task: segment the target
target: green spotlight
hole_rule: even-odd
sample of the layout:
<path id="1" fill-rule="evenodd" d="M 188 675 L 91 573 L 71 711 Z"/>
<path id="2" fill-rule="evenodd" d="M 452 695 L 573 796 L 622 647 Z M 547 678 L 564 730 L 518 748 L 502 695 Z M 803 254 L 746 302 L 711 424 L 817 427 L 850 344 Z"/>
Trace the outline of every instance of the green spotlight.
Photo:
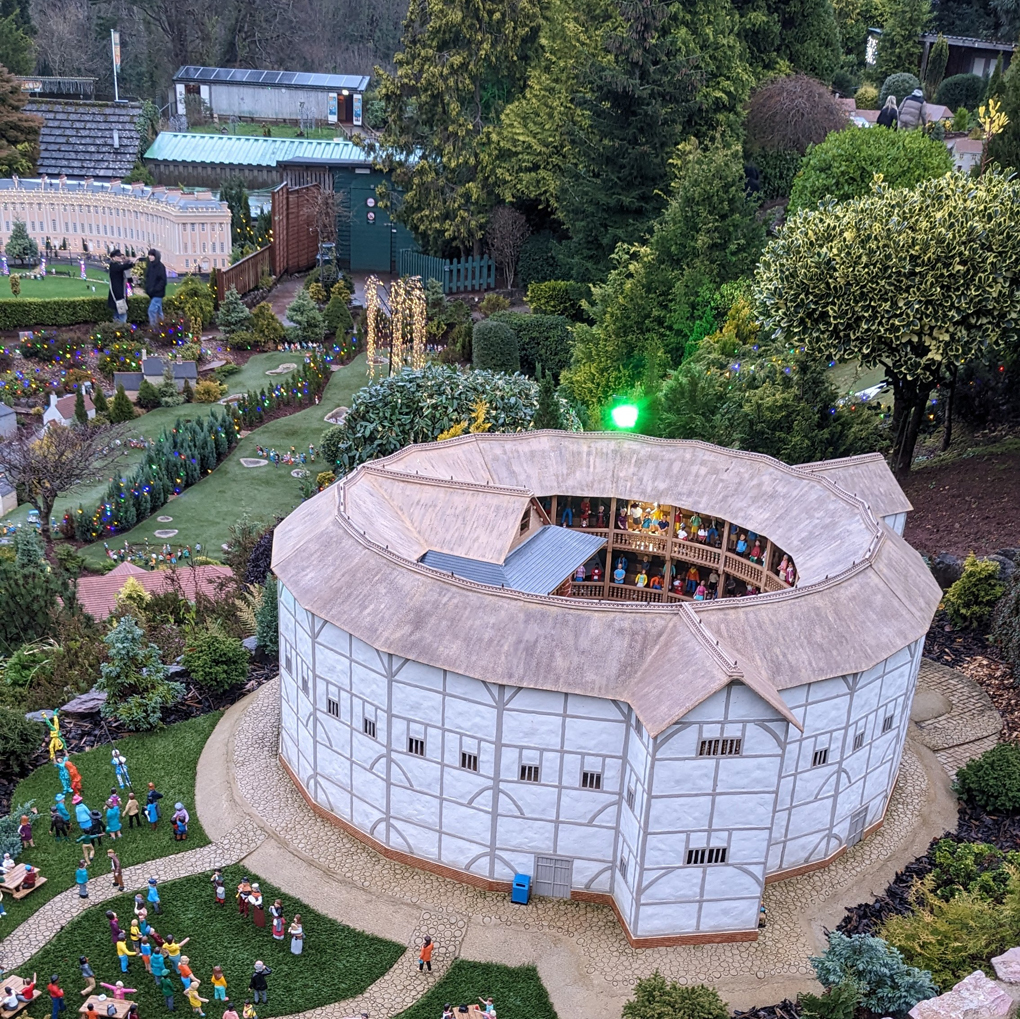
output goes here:
<path id="1" fill-rule="evenodd" d="M 631 429 L 635 427 L 638 419 L 638 407 L 634 404 L 620 404 L 611 409 L 611 418 L 615 427 L 621 429 Z"/>

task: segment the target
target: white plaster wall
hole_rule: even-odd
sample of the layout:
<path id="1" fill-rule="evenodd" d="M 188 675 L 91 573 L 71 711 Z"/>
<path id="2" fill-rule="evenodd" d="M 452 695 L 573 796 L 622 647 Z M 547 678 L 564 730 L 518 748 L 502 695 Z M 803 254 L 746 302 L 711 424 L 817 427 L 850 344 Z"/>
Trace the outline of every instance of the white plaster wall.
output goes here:
<path id="1" fill-rule="evenodd" d="M 919 642 L 863 674 L 820 681 L 782 695 L 804 727 L 803 734 L 737 681 L 705 701 L 653 740 L 624 703 L 547 691 L 505 687 L 382 653 L 303 610 L 281 583 L 279 590 L 282 722 L 281 753 L 317 802 L 390 848 L 490 879 L 508 882 L 517 871 L 534 875 L 536 855 L 571 860 L 571 889 L 611 894 L 636 937 L 755 929 L 765 875 L 825 858 L 845 843 L 854 814 L 865 809 L 867 826 L 880 818 L 896 778 L 920 656 Z M 698 758 L 702 738 L 741 738 L 740 757 Z M 726 864 L 686 865 L 688 848 L 727 847 Z M 601 789 L 582 788 L 582 771 L 601 773 Z M 522 781 L 521 766 L 538 767 L 540 782 Z M 461 767 L 463 752 L 478 757 L 478 772 Z M 827 763 L 814 767 L 811 756 L 824 746 L 829 752 Z M 409 753 L 409 739 L 424 740 L 425 756 Z"/>

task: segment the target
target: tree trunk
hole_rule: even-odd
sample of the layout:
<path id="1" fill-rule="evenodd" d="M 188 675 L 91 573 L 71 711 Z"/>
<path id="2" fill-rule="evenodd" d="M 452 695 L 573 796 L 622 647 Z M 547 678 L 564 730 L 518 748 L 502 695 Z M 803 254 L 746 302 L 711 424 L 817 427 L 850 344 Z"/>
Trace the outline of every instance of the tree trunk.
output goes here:
<path id="1" fill-rule="evenodd" d="M 892 471 L 898 479 L 904 479 L 909 475 L 921 421 L 931 387 L 930 383 L 912 380 L 892 380 L 894 391 L 894 406 L 893 421 L 894 441 L 892 455 Z"/>
<path id="2" fill-rule="evenodd" d="M 945 415 L 943 439 L 941 448 L 943 452 L 947 451 L 951 445 L 952 437 L 954 400 L 957 377 L 957 371 L 954 365 L 951 380 L 949 384 L 948 392 L 944 412 Z"/>

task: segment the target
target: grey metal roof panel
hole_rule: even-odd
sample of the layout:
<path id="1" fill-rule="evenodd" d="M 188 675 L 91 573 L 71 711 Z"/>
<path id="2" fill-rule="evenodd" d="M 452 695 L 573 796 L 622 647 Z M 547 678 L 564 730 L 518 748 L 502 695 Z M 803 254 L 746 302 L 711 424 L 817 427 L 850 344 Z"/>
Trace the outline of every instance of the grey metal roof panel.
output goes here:
<path id="1" fill-rule="evenodd" d="M 192 132 L 161 132 L 145 154 L 144 159 L 164 162 L 273 167 L 286 160 L 321 159 L 335 165 L 368 165 L 372 162 L 365 152 L 349 140 L 337 141 L 310 139 L 211 134 Z"/>
<path id="2" fill-rule="evenodd" d="M 114 386 L 123 385 L 126 390 L 135 391 L 140 387 L 143 377 L 142 372 L 114 372 Z"/>
<path id="3" fill-rule="evenodd" d="M 0 418 L 4 418 L 14 416 L 16 416 L 15 411 L 9 406 L 5 404 L 0 403 Z"/>
<path id="4" fill-rule="evenodd" d="M 534 594 L 549 595 L 582 564 L 594 555 L 606 542 L 606 538 L 551 525 L 542 528 L 508 555 L 504 564 L 500 565 L 431 550 L 426 552 L 419 561 L 428 566 L 474 582 Z"/>
<path id="5" fill-rule="evenodd" d="M 510 553 L 504 565 L 507 581 L 506 586 L 514 590 L 537 594 L 549 594 L 574 572 L 578 566 L 593 556 L 606 542 L 606 538 L 566 528 L 549 525 L 542 528 Z"/>

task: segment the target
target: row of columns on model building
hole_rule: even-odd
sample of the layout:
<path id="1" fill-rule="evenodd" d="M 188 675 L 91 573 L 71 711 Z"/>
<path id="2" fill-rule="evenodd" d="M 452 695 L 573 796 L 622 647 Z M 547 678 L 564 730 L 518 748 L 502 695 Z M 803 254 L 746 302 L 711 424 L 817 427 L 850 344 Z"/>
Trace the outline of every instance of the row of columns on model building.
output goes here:
<path id="1" fill-rule="evenodd" d="M 796 570 L 792 557 L 754 530 L 684 508 L 635 500 L 566 496 L 545 497 L 539 501 L 550 520 L 563 526 L 606 535 L 608 545 L 576 570 L 569 593 L 582 596 L 650 600 L 691 599 L 700 600 L 751 595 L 788 588 L 796 582 Z M 601 594 L 594 585 L 604 585 Z"/>

